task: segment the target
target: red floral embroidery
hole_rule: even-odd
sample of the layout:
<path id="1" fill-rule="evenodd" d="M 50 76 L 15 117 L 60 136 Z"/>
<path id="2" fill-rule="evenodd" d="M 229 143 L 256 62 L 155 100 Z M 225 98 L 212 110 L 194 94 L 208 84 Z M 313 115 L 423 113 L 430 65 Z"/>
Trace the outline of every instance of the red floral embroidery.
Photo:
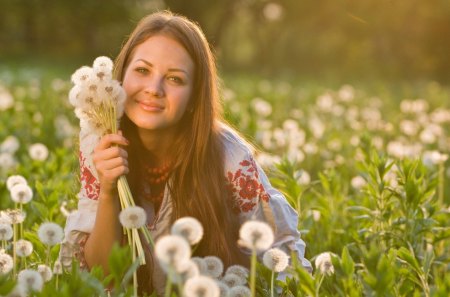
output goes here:
<path id="1" fill-rule="evenodd" d="M 85 164 L 86 160 L 86 158 L 82 156 L 81 150 L 79 155 L 80 165 L 80 175 L 81 185 L 89 199 L 97 200 L 99 196 L 100 188 L 100 184 L 89 169 L 87 165 Z"/>
<path id="2" fill-rule="evenodd" d="M 238 164 L 241 166 L 235 173 L 228 171 L 227 174 L 227 185 L 233 210 L 236 213 L 252 211 L 259 201 L 262 200 L 267 202 L 269 201 L 269 197 L 259 179 L 259 175 L 256 164 L 253 158 L 249 160 L 245 159 Z"/>

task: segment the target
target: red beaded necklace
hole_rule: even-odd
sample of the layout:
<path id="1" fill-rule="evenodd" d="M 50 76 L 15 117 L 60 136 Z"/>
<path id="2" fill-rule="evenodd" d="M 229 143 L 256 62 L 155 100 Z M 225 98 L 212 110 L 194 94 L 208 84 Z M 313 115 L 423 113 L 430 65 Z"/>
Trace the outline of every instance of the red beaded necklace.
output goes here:
<path id="1" fill-rule="evenodd" d="M 166 182 L 168 181 L 171 170 L 171 164 L 166 164 L 161 167 L 151 167 L 147 165 L 144 165 L 144 178 L 150 188 L 150 193 L 144 193 L 145 199 L 155 204 L 159 208 L 164 196 L 164 190 Z"/>

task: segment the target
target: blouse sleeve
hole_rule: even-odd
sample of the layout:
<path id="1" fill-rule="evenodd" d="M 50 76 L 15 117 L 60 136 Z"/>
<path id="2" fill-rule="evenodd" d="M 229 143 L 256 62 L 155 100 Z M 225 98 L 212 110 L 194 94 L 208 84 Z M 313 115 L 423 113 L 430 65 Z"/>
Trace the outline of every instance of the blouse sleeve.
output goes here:
<path id="1" fill-rule="evenodd" d="M 305 243 L 302 239 L 297 227 L 298 223 L 298 216 L 296 212 L 289 204 L 286 199 L 280 192 L 273 188 L 264 172 L 255 160 L 249 148 L 242 144 L 237 149 L 226 145 L 227 155 L 225 167 L 227 182 L 232 201 L 232 205 L 234 212 L 238 214 L 241 224 L 250 219 L 263 221 L 269 224 L 273 229 L 275 238 L 272 248 L 277 248 L 281 249 L 290 255 L 294 252 L 297 256 L 298 260 L 308 271 L 312 271 L 311 263 L 304 258 L 305 252 Z"/>
<path id="2" fill-rule="evenodd" d="M 79 260 L 81 267 L 85 266 L 84 255 L 83 251 L 85 243 L 94 226 L 97 209 L 100 187 L 95 169 L 92 163 L 91 156 L 93 149 L 98 139 L 93 136 L 80 134 L 80 150 L 79 154 L 80 168 L 80 182 L 81 186 L 78 195 L 78 207 L 76 211 L 71 212 L 67 218 L 64 231 L 65 237 L 61 245 L 60 254 L 61 263 L 66 267 L 70 266 L 74 256 Z"/>

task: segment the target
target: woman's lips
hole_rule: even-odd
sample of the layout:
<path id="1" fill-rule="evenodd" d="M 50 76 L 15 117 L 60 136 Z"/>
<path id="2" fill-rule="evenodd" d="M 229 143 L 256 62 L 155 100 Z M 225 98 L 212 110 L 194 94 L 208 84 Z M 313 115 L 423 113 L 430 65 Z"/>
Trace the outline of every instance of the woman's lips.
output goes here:
<path id="1" fill-rule="evenodd" d="M 164 110 L 164 106 L 160 104 L 152 102 L 146 102 L 140 101 L 138 103 L 143 110 L 153 112 L 159 112 Z"/>

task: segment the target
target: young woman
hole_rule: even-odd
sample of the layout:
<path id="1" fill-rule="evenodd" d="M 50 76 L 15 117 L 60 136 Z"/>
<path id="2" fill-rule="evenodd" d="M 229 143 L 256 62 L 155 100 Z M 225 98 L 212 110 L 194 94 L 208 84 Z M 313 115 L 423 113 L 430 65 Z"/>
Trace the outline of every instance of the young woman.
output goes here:
<path id="1" fill-rule="evenodd" d="M 115 65 L 115 76 L 120 81 L 127 95 L 120 133 L 106 135 L 98 141 L 80 134 L 81 189 L 78 210 L 69 216 L 66 227 L 66 239 L 61 251 L 62 259 L 69 261 L 74 253 L 85 267 L 101 266 L 108 272 L 108 257 L 113 243 L 122 242 L 122 231 L 118 218 L 120 208 L 117 190 L 117 180 L 122 175 L 126 174 L 136 202 L 148 213 L 148 227 L 155 240 L 162 235 L 168 233 L 172 222 L 178 218 L 188 216 L 196 217 L 204 226 L 204 237 L 195 251 L 196 256 L 216 255 L 221 258 L 226 266 L 233 264 L 247 264 L 248 256 L 237 244 L 239 228 L 244 221 L 251 219 L 263 220 L 271 225 L 275 233 L 274 247 L 279 247 L 289 253 L 295 251 L 301 264 L 310 269 L 310 264 L 304 257 L 305 246 L 297 229 L 298 216 L 282 195 L 271 186 L 265 174 L 255 161 L 249 145 L 220 118 L 219 97 L 215 62 L 206 39 L 200 28 L 189 19 L 166 12 L 157 12 L 141 20 L 118 55 Z M 164 291 L 164 274 L 153 259 L 152 251 L 147 248 L 149 264 L 139 270 L 139 286 L 142 291 Z M 92 153 L 87 148 L 93 141 L 96 145 Z"/>

